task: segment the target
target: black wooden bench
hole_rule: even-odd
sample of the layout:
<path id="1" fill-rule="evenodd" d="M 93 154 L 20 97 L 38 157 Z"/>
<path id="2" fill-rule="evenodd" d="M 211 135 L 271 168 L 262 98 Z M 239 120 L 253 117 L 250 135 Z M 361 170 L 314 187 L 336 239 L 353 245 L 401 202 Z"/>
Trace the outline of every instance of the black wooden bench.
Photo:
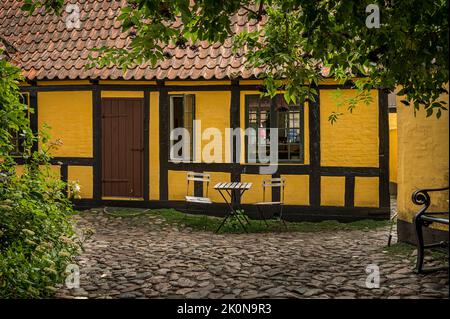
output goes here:
<path id="1" fill-rule="evenodd" d="M 416 272 L 421 273 L 436 270 L 439 268 L 429 269 L 424 269 L 423 265 L 424 261 L 424 250 L 427 248 L 446 247 L 448 253 L 448 241 L 443 241 L 424 245 L 423 227 L 428 227 L 433 223 L 449 225 L 449 212 L 447 206 L 447 211 L 437 212 L 426 212 L 431 203 L 429 192 L 437 192 L 449 190 L 449 186 L 444 188 L 430 189 L 423 189 L 415 191 L 412 195 L 412 200 L 414 204 L 423 206 L 415 216 L 414 219 L 414 223 L 416 232 L 417 244 L 417 255 Z"/>

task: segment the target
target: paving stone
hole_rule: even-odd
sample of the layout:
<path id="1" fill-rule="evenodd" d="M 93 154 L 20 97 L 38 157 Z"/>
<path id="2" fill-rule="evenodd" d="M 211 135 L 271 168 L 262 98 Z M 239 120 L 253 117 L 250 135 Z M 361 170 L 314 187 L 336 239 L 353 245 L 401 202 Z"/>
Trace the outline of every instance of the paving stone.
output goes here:
<path id="1" fill-rule="evenodd" d="M 192 280 L 185 278 L 181 278 L 177 281 L 177 285 L 181 287 L 194 287 L 196 284 L 196 282 Z"/>
<path id="2" fill-rule="evenodd" d="M 310 289 L 306 291 L 303 295 L 305 297 L 310 297 L 321 293 L 324 291 L 321 289 Z"/>
<path id="3" fill-rule="evenodd" d="M 74 259 L 81 269 L 80 288 L 69 289 L 60 284 L 56 298 L 225 298 L 336 298 L 340 299 L 359 298 L 409 298 L 448 298 L 448 272 L 444 270 L 420 276 L 414 273 L 414 256 L 406 258 L 386 250 L 386 234 L 389 228 L 385 227 L 377 229 L 330 232 L 288 233 L 220 234 L 171 226 L 163 219 L 150 214 L 144 216 L 118 219 L 105 214 L 99 209 L 96 213 L 85 213 L 75 216 L 76 228 L 90 227 L 95 230 L 94 235 L 85 242 L 83 254 Z M 380 289 L 367 289 L 365 282 L 367 277 L 366 266 L 371 263 L 380 265 Z M 427 265 L 438 262 L 430 260 Z M 394 243 L 396 238 L 394 229 Z"/>

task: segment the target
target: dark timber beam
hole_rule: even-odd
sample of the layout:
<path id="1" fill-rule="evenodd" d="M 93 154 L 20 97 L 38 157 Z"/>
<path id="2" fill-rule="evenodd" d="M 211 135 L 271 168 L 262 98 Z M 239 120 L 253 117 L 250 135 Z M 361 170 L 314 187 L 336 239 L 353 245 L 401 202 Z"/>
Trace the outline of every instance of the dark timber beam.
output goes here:
<path id="1" fill-rule="evenodd" d="M 101 199 L 102 195 L 102 139 L 101 135 L 102 131 L 101 106 L 101 91 L 97 84 L 93 84 L 91 87 L 92 91 L 92 105 L 93 127 L 93 157 L 94 161 L 93 166 L 93 196 L 95 200 Z"/>
<path id="2" fill-rule="evenodd" d="M 144 151 L 143 158 L 144 163 L 143 164 L 143 196 L 144 200 L 149 200 L 149 171 L 150 161 L 149 163 L 150 153 L 149 143 L 150 125 L 149 119 L 150 115 L 150 93 L 149 89 L 144 91 L 143 111 L 144 117 L 143 122 L 144 120 L 143 127 L 143 143 L 144 143 L 143 147 Z"/>
<path id="3" fill-rule="evenodd" d="M 320 152 L 321 148 L 320 143 L 320 89 L 316 87 L 317 91 L 317 95 L 315 97 L 315 101 L 310 101 L 308 110 L 309 112 L 309 134 L 310 156 L 310 164 L 309 193 L 309 199 L 311 207 L 319 207 L 321 202 L 321 177 L 320 170 L 321 161 Z"/>
<path id="4" fill-rule="evenodd" d="M 389 183 L 389 130 L 388 107 L 388 94 L 381 89 L 378 90 L 379 126 L 379 165 L 380 169 L 379 186 L 379 206 L 382 208 L 390 208 Z"/>
<path id="5" fill-rule="evenodd" d="M 160 200 L 168 200 L 168 159 L 169 147 L 168 143 L 169 125 L 168 127 L 169 119 L 169 103 L 168 90 L 164 85 L 164 81 L 158 82 L 159 88 L 159 141 L 160 171 Z"/>

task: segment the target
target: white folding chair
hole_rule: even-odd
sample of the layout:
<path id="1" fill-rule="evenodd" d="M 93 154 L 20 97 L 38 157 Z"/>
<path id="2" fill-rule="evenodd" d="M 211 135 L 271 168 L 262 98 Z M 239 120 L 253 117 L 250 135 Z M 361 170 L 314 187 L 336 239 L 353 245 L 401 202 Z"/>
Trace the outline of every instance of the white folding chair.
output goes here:
<path id="1" fill-rule="evenodd" d="M 266 218 L 263 212 L 266 208 L 270 207 L 274 207 L 278 206 L 279 208 L 278 215 L 274 213 L 274 217 L 276 217 L 283 222 L 284 225 L 287 229 L 287 226 L 284 220 L 282 215 L 283 211 L 284 197 L 284 191 L 286 183 L 285 178 L 272 178 L 268 179 L 264 179 L 262 183 L 263 191 L 263 201 L 255 204 L 257 208 L 259 215 L 266 225 L 268 225 Z M 269 189 L 271 190 L 276 187 L 280 189 L 280 201 L 266 201 L 266 190 Z"/>
<path id="2" fill-rule="evenodd" d="M 189 209 L 189 203 L 200 204 L 212 204 L 211 200 L 208 196 L 209 190 L 209 186 L 211 179 L 210 174 L 204 173 L 200 173 L 189 171 L 191 172 L 187 172 L 187 189 L 185 198 L 186 204 L 185 218 L 187 218 L 187 214 Z M 195 196 L 195 182 L 203 182 L 203 192 L 202 196 Z M 192 195 L 189 194 L 189 192 L 191 181 L 193 185 L 194 183 Z M 207 219 L 205 215 L 205 222 L 204 226 L 206 230 L 206 223 Z"/>
<path id="3" fill-rule="evenodd" d="M 193 172 L 187 172 L 187 190 L 185 198 L 186 202 L 190 203 L 211 204 L 212 202 L 210 198 L 208 197 L 209 185 L 211 179 L 210 174 Z M 205 193 L 205 188 L 206 190 L 206 194 L 201 194 L 205 196 L 195 196 L 195 186 L 193 188 L 193 195 L 189 195 L 189 192 L 191 181 L 194 186 L 196 181 L 198 182 L 202 182 L 204 187 L 206 183 L 206 187 L 207 188 L 203 187 L 203 193 Z"/>

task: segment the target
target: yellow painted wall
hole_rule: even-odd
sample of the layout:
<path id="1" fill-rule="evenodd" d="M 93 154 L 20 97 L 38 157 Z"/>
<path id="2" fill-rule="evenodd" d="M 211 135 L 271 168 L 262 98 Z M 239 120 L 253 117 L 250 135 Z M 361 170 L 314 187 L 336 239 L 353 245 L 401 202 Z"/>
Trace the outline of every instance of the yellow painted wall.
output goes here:
<path id="1" fill-rule="evenodd" d="M 167 81 L 166 80 L 165 85 L 171 86 L 169 85 L 184 86 L 195 86 L 214 85 L 230 85 L 231 83 L 231 81 L 223 80 L 219 80 L 217 81 Z"/>
<path id="2" fill-rule="evenodd" d="M 46 174 L 50 177 L 57 180 L 60 180 L 60 166 L 58 165 L 52 165 L 44 166 L 46 165 L 41 165 L 40 168 L 41 172 L 45 172 L 43 173 Z"/>
<path id="3" fill-rule="evenodd" d="M 80 186 L 80 194 L 81 198 L 88 198 L 88 199 L 93 197 L 93 168 L 89 166 L 68 166 L 68 181 L 72 181 L 77 182 Z"/>
<path id="4" fill-rule="evenodd" d="M 435 188 L 444 187 L 449 185 L 449 117 L 448 111 L 443 111 L 440 119 L 436 118 L 435 113 L 427 119 L 423 108 L 414 117 L 414 112 L 412 107 L 407 107 L 400 103 L 403 97 L 397 97 L 398 113 L 398 187 L 397 191 L 398 209 L 398 218 L 408 222 L 412 222 L 413 217 L 421 207 L 412 204 L 411 195 L 415 190 L 423 188 Z M 432 206 L 430 211 L 437 211 L 448 210 L 448 206 L 449 192 L 431 194 Z M 447 94 L 441 97 L 448 103 L 449 99 Z M 448 229 L 448 227 L 441 227 L 441 229 Z"/>
<path id="5" fill-rule="evenodd" d="M 184 92 L 169 92 L 169 94 L 195 94 L 195 120 L 201 120 L 201 134 L 208 128 L 216 128 L 220 130 L 222 139 L 214 141 L 222 144 L 220 148 L 221 150 L 220 161 L 216 162 L 230 162 L 230 160 L 225 158 L 225 152 L 229 152 L 229 143 L 226 143 L 225 136 L 225 129 L 230 127 L 230 114 L 231 92 L 227 91 L 201 92 L 190 92 L 188 91 Z M 200 157 L 202 162 L 206 160 L 201 156 L 203 148 L 213 140 L 213 138 L 202 140 L 201 141 L 198 135 L 195 141 L 196 147 L 195 158 L 196 162 L 200 162 Z M 228 150 L 225 149 L 227 146 Z"/>
<path id="6" fill-rule="evenodd" d="M 60 85 L 88 85 L 92 84 L 88 81 L 90 80 L 55 80 L 57 81 L 54 80 L 50 81 L 38 81 L 37 84 L 39 86 Z"/>
<path id="7" fill-rule="evenodd" d="M 51 140 L 61 139 L 63 143 L 58 149 L 52 152 L 52 156 L 65 157 L 92 157 L 92 92 L 78 92 L 38 92 L 38 99 L 39 115 L 38 117 L 39 129 L 42 129 L 45 122 L 51 129 L 49 132 L 51 136 Z"/>
<path id="8" fill-rule="evenodd" d="M 101 97 L 104 98 L 143 98 L 144 96 L 144 92 L 142 91 L 101 91 Z"/>
<path id="9" fill-rule="evenodd" d="M 355 179 L 354 204 L 355 207 L 379 207 L 379 177 L 360 177 L 356 176 Z"/>
<path id="10" fill-rule="evenodd" d="M 373 103 L 369 105 L 363 103 L 359 103 L 354 110 L 352 114 L 347 111 L 346 103 L 339 107 L 338 104 L 355 95 L 355 91 L 351 90 L 341 90 L 342 96 L 337 98 L 335 94 L 336 90 L 320 90 L 320 102 L 321 166 L 338 166 L 379 167 L 378 153 L 379 149 L 378 117 L 378 91 L 372 91 Z M 332 125 L 328 118 L 333 111 L 345 113 Z"/>
<path id="11" fill-rule="evenodd" d="M 282 175 L 280 176 L 286 178 L 285 195 L 285 204 L 290 205 L 309 205 L 309 175 Z"/>
<path id="12" fill-rule="evenodd" d="M 345 177 L 341 176 L 321 176 L 321 206 L 345 206 Z"/>
<path id="13" fill-rule="evenodd" d="M 397 183 L 397 154 L 398 154 L 397 150 L 398 146 L 397 141 L 398 136 L 397 131 L 397 113 L 389 113 L 389 149 L 390 147 L 389 154 L 389 178 L 390 182 Z"/>
<path id="14" fill-rule="evenodd" d="M 211 175 L 211 181 L 209 186 L 208 195 L 208 196 L 213 202 L 224 203 L 224 201 L 222 197 L 217 190 L 214 189 L 214 185 L 215 185 L 220 182 L 230 182 L 231 180 L 231 175 L 230 173 L 220 172 L 204 172 Z M 204 186 L 204 195 L 206 195 L 206 183 Z"/>
<path id="15" fill-rule="evenodd" d="M 104 85 L 102 84 L 111 85 L 155 85 L 157 84 L 156 81 L 136 81 L 124 80 L 126 81 L 120 80 L 101 80 L 100 79 L 99 84 Z"/>
<path id="16" fill-rule="evenodd" d="M 246 191 L 241 199 L 241 203 L 249 204 L 263 201 L 263 191 L 262 184 L 263 180 L 271 178 L 271 175 L 247 174 L 241 174 L 241 182 L 249 182 L 253 183 L 252 187 Z M 270 187 L 266 191 L 266 200 L 270 200 L 272 199 Z"/>
<path id="17" fill-rule="evenodd" d="M 174 171 L 168 170 L 168 199 L 171 200 L 185 200 L 186 193 L 187 189 L 187 171 Z M 194 194 L 193 193 L 193 188 L 191 183 L 190 195 Z"/>
<path id="18" fill-rule="evenodd" d="M 150 125 L 149 148 L 150 152 L 149 159 L 150 163 L 149 172 L 149 198 L 152 200 L 159 200 L 160 195 L 159 190 L 160 169 L 159 152 L 159 92 L 150 92 Z"/>
<path id="19" fill-rule="evenodd" d="M 52 177 L 59 180 L 60 178 L 60 166 L 58 165 L 49 165 L 48 167 L 48 174 Z M 16 175 L 20 177 L 25 171 L 25 165 L 16 165 L 15 167 Z M 43 165 L 39 167 L 42 170 L 46 170 L 47 168 L 47 167 Z"/>
<path id="20" fill-rule="evenodd" d="M 20 177 L 24 172 L 25 168 L 24 165 L 16 165 L 15 168 L 16 175 Z"/>

